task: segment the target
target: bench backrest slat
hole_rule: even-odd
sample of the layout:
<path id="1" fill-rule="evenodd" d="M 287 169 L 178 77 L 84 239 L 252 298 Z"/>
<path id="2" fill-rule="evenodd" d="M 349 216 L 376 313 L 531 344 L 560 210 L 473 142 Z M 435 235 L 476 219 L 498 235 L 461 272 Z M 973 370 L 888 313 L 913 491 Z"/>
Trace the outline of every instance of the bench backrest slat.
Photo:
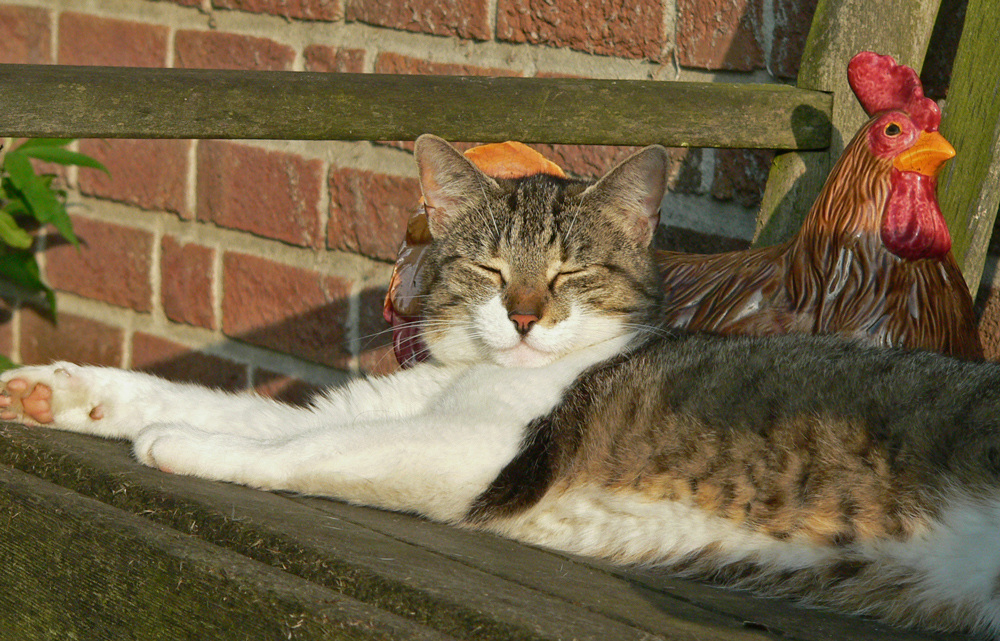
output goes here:
<path id="1" fill-rule="evenodd" d="M 609 144 L 804 149 L 829 146 L 832 99 L 828 94 L 776 85 L 744 85 L 626 80 L 437 76 L 12 65 L 0 65 L 0 132 L 7 136 L 94 138 L 197 138 L 353 140 L 411 140 L 428 131 L 450 140 L 485 142 L 509 140 L 545 143 Z"/>

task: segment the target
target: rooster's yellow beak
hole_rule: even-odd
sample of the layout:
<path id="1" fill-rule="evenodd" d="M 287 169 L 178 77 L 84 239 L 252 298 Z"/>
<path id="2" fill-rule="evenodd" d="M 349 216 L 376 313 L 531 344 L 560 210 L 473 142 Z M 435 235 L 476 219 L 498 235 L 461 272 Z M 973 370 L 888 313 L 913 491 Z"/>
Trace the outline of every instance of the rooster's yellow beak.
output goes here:
<path id="1" fill-rule="evenodd" d="M 956 152 L 952 145 L 938 132 L 927 132 L 922 132 L 914 145 L 896 156 L 893 162 L 894 167 L 901 171 L 914 171 L 932 177 L 936 176 L 945 162 L 955 156 Z"/>

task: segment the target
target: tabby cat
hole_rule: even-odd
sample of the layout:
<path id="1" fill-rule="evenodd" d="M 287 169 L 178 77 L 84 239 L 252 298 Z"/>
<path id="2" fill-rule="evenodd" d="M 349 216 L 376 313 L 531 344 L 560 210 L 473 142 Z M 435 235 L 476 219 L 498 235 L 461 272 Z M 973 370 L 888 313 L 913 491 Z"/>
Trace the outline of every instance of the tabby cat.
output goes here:
<path id="1" fill-rule="evenodd" d="M 630 563 L 657 563 L 688 576 L 701 576 L 900 623 L 1000 636 L 1000 365 L 956 361 L 936 354 L 880 350 L 819 337 L 723 338 L 658 329 L 659 281 L 648 249 L 664 184 L 666 152 L 656 145 L 640 151 L 593 184 L 545 175 L 509 180 L 489 178 L 440 138 L 422 136 L 414 151 L 433 236 L 426 286 L 426 338 L 434 360 L 409 370 L 328 391 L 308 409 L 166 381 L 139 373 L 60 363 L 5 372 L 1 417 L 133 441 L 138 460 L 165 471 L 328 497 L 398 510 L 558 549 Z"/>

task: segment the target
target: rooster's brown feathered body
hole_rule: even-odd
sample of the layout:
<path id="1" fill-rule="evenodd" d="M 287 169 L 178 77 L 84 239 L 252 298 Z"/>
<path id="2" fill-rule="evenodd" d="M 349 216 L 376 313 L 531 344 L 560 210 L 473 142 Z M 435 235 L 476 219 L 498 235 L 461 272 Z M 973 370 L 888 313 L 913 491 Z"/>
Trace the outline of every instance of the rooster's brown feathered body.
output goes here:
<path id="1" fill-rule="evenodd" d="M 885 132 L 872 132 L 873 127 L 885 127 L 885 117 L 875 117 L 863 127 L 841 157 L 796 236 L 782 245 L 711 255 L 659 252 L 658 259 L 663 271 L 666 298 L 665 321 L 672 326 L 729 334 L 769 334 L 795 332 L 843 335 L 877 345 L 929 349 L 969 359 L 982 358 L 971 298 L 962 274 L 950 252 L 935 238 L 922 257 L 902 257 L 889 250 L 883 240 L 886 207 L 893 192 L 894 157 L 881 158 L 872 153 L 869 140 Z"/>

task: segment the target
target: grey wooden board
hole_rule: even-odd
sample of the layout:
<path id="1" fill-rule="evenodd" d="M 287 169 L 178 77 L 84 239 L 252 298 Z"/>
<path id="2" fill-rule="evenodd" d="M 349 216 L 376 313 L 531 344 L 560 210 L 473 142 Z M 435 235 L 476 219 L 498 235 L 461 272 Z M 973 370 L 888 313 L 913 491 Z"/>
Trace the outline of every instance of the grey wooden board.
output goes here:
<path id="1" fill-rule="evenodd" d="M 780 638 L 805 640 L 882 638 L 890 640 L 946 638 L 887 628 L 861 619 L 804 609 L 784 601 L 761 600 L 742 593 L 674 579 L 655 572 L 629 570 L 440 525 L 410 516 L 345 505 L 333 501 L 260 492 L 242 487 L 162 474 L 133 462 L 125 444 L 78 435 L 4 424 L 0 431 L 0 462 L 150 520 L 193 535 L 206 542 L 272 566 L 383 611 L 456 636 L 468 638 L 681 639 L 759 640 Z"/>
<path id="2" fill-rule="evenodd" d="M 961 635 L 930 635 L 901 630 L 874 622 L 817 609 L 807 609 L 788 600 L 757 598 L 744 591 L 723 589 L 700 582 L 680 579 L 653 568 L 622 568 L 603 561 L 546 550 L 544 555 L 536 555 L 528 567 L 509 567 L 508 560 L 524 553 L 526 547 L 512 541 L 454 529 L 441 524 L 422 522 L 420 527 L 413 527 L 414 516 L 392 514 L 315 498 L 299 497 L 294 500 L 308 503 L 325 512 L 337 514 L 335 518 L 367 527 L 421 547 L 432 547 L 437 552 L 454 560 L 586 605 L 590 609 L 612 616 L 627 612 L 628 620 L 653 626 L 663 617 L 662 604 L 668 601 L 671 611 L 676 610 L 678 601 L 694 605 L 697 609 L 732 617 L 748 628 L 764 630 L 788 639 L 867 639 L 875 636 L 884 641 L 924 639 L 965 638 Z M 684 614 L 696 621 L 705 616 L 692 608 Z M 594 578 L 601 574 L 617 577 L 620 583 Z M 573 565 L 590 567 L 591 572 L 583 571 Z"/>
<path id="3" fill-rule="evenodd" d="M 802 89 L 830 92 L 833 96 L 831 143 L 828 150 L 813 152 L 788 152 L 793 158 L 778 157 L 772 167 L 763 198 L 754 239 L 754 245 L 771 245 L 784 241 L 796 232 L 819 192 L 831 168 L 867 117 L 850 88 L 847 78 L 847 66 L 851 58 L 860 51 L 869 50 L 893 56 L 897 62 L 911 66 L 919 72 L 922 67 L 941 0 L 819 0 L 810 29 L 797 78 L 797 86 Z"/>
<path id="4" fill-rule="evenodd" d="M 344 140 L 412 140 L 423 133 L 434 133 L 452 141 L 510 141 L 552 143 L 749 147 L 792 149 L 821 149 L 829 144 L 830 95 L 786 86 L 587 79 L 436 76 L 15 65 L 0 65 L 0 135 L 25 137 L 313 139 Z"/>
<path id="5" fill-rule="evenodd" d="M 443 640 L 452 638 L 290 574 L 120 510 L 0 464 L 0 628 L 3 638 L 44 639 L 144 638 L 149 639 L 210 638 L 214 640 L 261 638 L 312 639 L 326 638 Z"/>
<path id="6" fill-rule="evenodd" d="M 1000 201 L 1000 57 L 996 53 L 997 34 L 1000 29 L 1000 7 L 995 0 L 970 0 L 961 39 L 953 69 L 953 80 L 943 112 L 941 131 L 956 147 L 957 156 L 943 168 L 938 191 L 942 210 L 953 236 L 953 252 L 962 270 L 970 290 L 975 294 L 978 289 Z"/>

